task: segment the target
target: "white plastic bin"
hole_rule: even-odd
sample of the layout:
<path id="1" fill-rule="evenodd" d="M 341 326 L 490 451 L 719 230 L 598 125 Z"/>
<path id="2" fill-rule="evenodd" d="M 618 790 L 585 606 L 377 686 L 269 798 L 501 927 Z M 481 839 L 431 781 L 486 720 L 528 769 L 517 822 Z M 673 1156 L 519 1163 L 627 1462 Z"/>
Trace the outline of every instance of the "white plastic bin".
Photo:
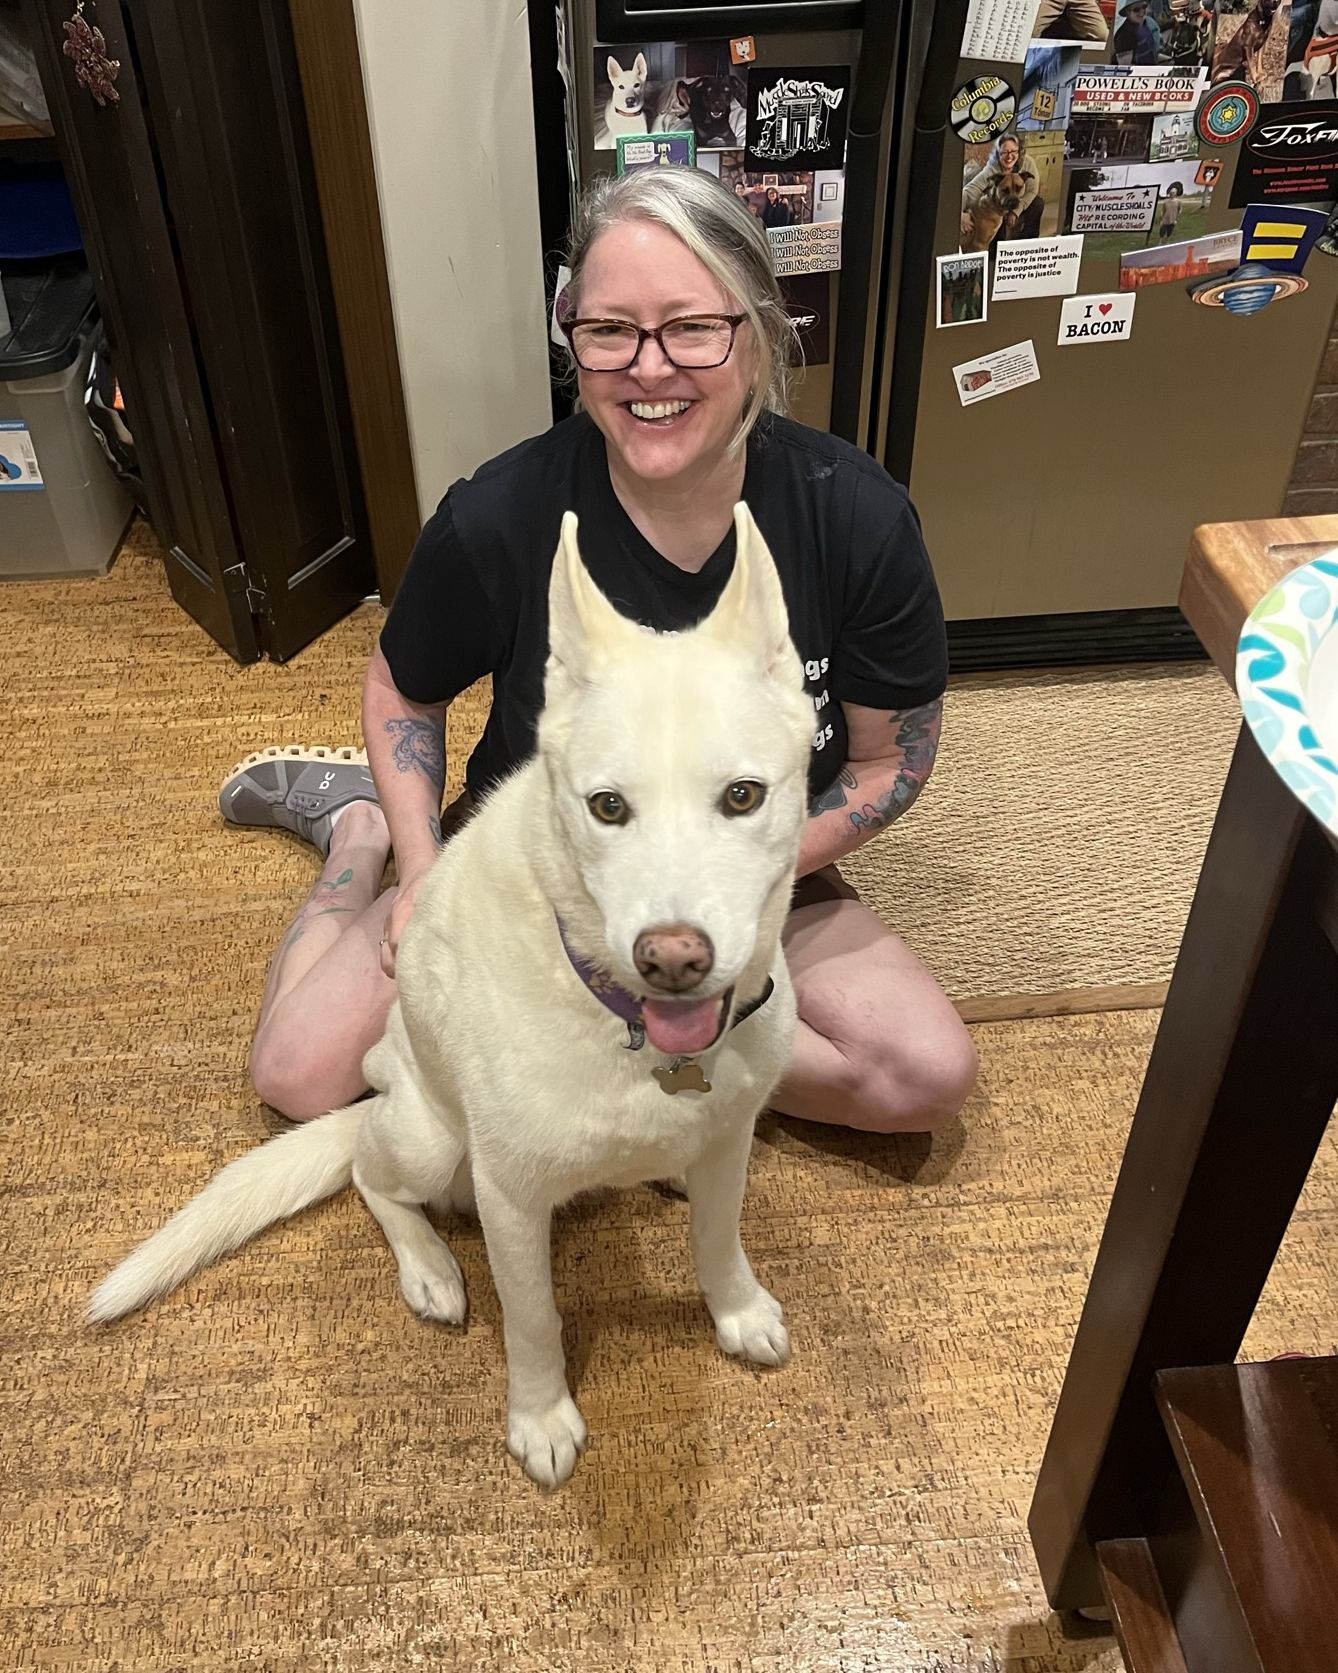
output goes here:
<path id="1" fill-rule="evenodd" d="M 49 281 L 16 286 L 4 277 L 14 331 L 0 343 L 0 579 L 104 574 L 113 560 L 133 510 L 133 502 L 100 447 L 84 409 L 84 389 L 91 355 L 95 305 L 86 272 L 73 281 L 52 273 Z"/>

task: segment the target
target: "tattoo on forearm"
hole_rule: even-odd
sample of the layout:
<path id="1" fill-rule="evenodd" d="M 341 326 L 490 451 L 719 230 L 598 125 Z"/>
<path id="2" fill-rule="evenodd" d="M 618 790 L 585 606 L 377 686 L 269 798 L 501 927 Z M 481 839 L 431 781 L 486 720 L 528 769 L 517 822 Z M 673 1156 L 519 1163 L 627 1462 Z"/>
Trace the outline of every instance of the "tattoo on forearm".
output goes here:
<path id="1" fill-rule="evenodd" d="M 931 703 L 902 712 L 895 717 L 898 728 L 896 745 L 903 755 L 893 786 L 873 803 L 865 803 L 861 809 L 850 812 L 849 819 L 856 830 L 872 833 L 891 823 L 913 805 L 933 766 L 942 725 L 942 698 Z"/>
<path id="2" fill-rule="evenodd" d="M 857 784 L 856 776 L 847 767 L 843 767 L 832 785 L 811 800 L 809 810 L 810 816 L 815 817 L 825 812 L 835 810 L 847 805 L 846 790 L 855 788 Z"/>
<path id="3" fill-rule="evenodd" d="M 386 720 L 384 730 L 394 739 L 393 758 L 397 770 L 403 773 L 420 770 L 441 793 L 445 782 L 445 738 L 439 726 L 421 716 Z"/>

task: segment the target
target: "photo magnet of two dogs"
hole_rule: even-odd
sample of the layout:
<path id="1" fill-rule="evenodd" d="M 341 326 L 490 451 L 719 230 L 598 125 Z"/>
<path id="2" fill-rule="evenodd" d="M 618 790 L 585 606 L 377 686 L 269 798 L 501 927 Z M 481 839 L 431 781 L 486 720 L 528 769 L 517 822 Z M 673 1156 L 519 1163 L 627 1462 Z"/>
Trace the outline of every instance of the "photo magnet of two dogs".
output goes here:
<path id="1" fill-rule="evenodd" d="M 754 1124 L 784 1070 L 796 1021 L 795 1002 L 780 944 L 805 817 L 812 712 L 773 560 L 745 504 L 736 506 L 737 562 L 714 611 L 690 632 L 660 635 L 621 616 L 594 584 L 579 555 L 576 516 L 565 515 L 549 588 L 550 650 L 536 756 L 495 791 L 433 864 L 398 950 L 396 1004 L 363 1067 L 373 1095 L 284 1134 L 233 1162 L 109 1275 L 90 1300 L 90 1318 L 108 1322 L 141 1307 L 277 1221 L 353 1184 L 386 1234 L 409 1307 L 426 1319 L 461 1325 L 467 1309 L 460 1267 L 425 1213 L 425 1205 L 478 1214 L 502 1310 L 508 1374 L 507 1447 L 533 1480 L 551 1488 L 569 1477 L 588 1435 L 569 1390 L 549 1266 L 552 1211 L 581 1191 L 684 1176 L 690 1206 L 692 1258 L 721 1350 L 758 1365 L 783 1365 L 790 1350 L 780 1304 L 756 1279 L 740 1241 L 740 1216 Z M 586 987 L 574 956 L 640 999 L 646 1047 L 628 1051 L 628 1025 Z M 691 961 L 637 962 L 638 942 L 670 929 L 695 950 Z M 699 1061 L 707 1088 L 668 1095 L 653 1070 Z M 771 978 L 775 991 L 744 1018 Z"/>
<path id="2" fill-rule="evenodd" d="M 747 89 L 741 78 L 733 74 L 680 77 L 656 90 L 659 108 L 653 108 L 646 57 L 639 53 L 626 68 L 611 54 L 606 61 L 609 95 L 602 108 L 595 136 L 595 149 L 612 149 L 619 135 L 692 128 L 699 148 L 736 148 L 744 143 L 743 112 L 747 102 Z"/>

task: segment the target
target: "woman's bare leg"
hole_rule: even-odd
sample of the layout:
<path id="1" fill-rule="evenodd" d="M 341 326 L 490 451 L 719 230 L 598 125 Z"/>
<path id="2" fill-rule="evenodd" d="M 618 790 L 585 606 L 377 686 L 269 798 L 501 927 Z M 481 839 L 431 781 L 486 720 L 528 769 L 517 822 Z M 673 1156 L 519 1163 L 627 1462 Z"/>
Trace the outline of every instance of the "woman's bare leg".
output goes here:
<path id="1" fill-rule="evenodd" d="M 790 1065 L 772 1100 L 772 1108 L 804 1119 L 874 1131 L 922 1131 L 940 1128 L 956 1116 L 975 1083 L 978 1059 L 970 1035 L 931 973 L 909 947 L 848 889 L 848 898 L 832 898 L 791 910 L 783 935 L 783 946 L 796 993 L 799 1017 Z"/>
<path id="2" fill-rule="evenodd" d="M 373 801 L 351 802 L 333 827 L 329 854 L 313 889 L 284 936 L 270 966 L 250 1056 L 250 1072 L 257 1091 L 265 1102 L 294 1120 L 306 1120 L 353 1100 L 367 1089 L 361 1066 L 366 1051 L 380 1038 L 396 990 L 380 966 L 380 942 L 395 890 L 380 891 L 390 843 L 384 815 Z"/>

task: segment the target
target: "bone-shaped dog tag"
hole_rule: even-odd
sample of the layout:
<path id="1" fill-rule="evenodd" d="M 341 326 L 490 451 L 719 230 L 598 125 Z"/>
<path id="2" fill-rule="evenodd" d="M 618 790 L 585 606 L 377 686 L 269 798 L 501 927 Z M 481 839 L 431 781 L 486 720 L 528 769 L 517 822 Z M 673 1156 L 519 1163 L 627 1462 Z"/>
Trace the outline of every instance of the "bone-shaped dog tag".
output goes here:
<path id="1" fill-rule="evenodd" d="M 698 1060 L 691 1058 L 675 1058 L 668 1067 L 658 1066 L 651 1071 L 665 1093 L 673 1095 L 683 1091 L 709 1092 L 712 1085 L 706 1080 Z"/>

